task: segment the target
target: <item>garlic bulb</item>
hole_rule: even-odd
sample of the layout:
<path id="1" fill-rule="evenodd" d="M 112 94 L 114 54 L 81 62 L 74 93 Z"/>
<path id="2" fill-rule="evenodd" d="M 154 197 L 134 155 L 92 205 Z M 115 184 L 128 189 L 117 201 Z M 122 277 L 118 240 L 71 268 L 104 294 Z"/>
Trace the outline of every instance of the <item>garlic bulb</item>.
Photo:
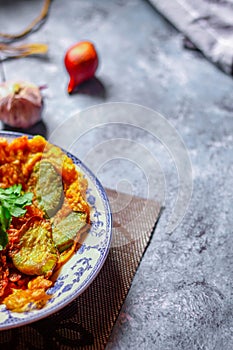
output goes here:
<path id="1" fill-rule="evenodd" d="M 10 126 L 20 128 L 29 128 L 41 119 L 42 109 L 43 105 L 43 101 L 42 96 L 40 90 L 36 85 L 26 82 L 19 81 L 21 82 L 5 82 L 0 84 L 0 120 Z"/>

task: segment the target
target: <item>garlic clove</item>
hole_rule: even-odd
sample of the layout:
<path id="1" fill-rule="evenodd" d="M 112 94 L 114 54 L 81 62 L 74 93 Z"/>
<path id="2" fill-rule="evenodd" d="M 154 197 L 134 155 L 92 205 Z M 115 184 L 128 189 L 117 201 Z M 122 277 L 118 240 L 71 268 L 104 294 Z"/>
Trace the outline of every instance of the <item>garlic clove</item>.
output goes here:
<path id="1" fill-rule="evenodd" d="M 29 128 L 40 120 L 42 116 L 43 103 L 43 99 L 39 87 L 31 83 L 21 81 L 19 82 L 5 82 L 0 84 L 0 120 L 10 126 L 20 128 Z"/>

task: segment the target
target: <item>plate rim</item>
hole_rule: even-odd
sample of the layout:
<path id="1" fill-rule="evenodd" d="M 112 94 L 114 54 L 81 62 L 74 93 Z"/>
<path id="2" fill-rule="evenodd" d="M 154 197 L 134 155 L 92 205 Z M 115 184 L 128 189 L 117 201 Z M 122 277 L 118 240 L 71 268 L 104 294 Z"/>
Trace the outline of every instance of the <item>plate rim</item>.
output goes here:
<path id="1" fill-rule="evenodd" d="M 109 253 L 110 248 L 112 239 L 112 216 L 111 209 L 108 197 L 106 192 L 103 186 L 99 180 L 89 168 L 76 156 L 70 152 L 64 149 L 56 144 L 52 143 L 55 146 L 59 148 L 69 156 L 73 157 L 77 163 L 76 165 L 82 169 L 84 169 L 84 175 L 88 175 L 92 181 L 93 181 L 103 203 L 104 207 L 106 210 L 106 215 L 108 222 L 106 226 L 107 233 L 109 237 L 107 244 L 106 249 L 99 262 L 95 267 L 93 271 L 90 275 L 88 280 L 83 284 L 77 294 L 74 292 L 72 296 L 63 302 L 58 305 L 54 305 L 51 309 L 46 310 L 37 316 L 36 313 L 32 315 L 30 319 L 21 319 L 19 318 L 17 323 L 14 322 L 6 324 L 0 324 L 0 331 L 8 330 L 30 324 L 34 322 L 39 321 L 45 318 L 50 316 L 59 311 L 68 305 L 83 293 L 93 282 L 98 275 L 102 268 Z M 0 137 L 15 137 L 26 136 L 30 139 L 38 135 L 29 134 L 21 132 L 0 130 Z M 50 142 L 43 136 L 47 142 Z"/>

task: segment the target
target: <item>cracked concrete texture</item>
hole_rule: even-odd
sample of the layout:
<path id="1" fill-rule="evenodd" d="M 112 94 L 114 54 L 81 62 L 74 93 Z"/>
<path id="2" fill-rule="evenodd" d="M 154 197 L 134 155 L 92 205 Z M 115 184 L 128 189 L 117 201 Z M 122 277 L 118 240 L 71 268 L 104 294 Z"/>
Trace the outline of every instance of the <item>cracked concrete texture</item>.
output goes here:
<path id="1" fill-rule="evenodd" d="M 49 137 L 61 123 L 75 113 L 96 104 L 116 101 L 140 104 L 162 113 L 176 129 L 184 141 L 191 159 L 193 174 L 193 192 L 189 207 L 180 225 L 169 236 L 165 230 L 168 213 L 164 210 L 149 247 L 135 276 L 134 281 L 114 329 L 107 348 L 113 350 L 117 349 L 196 350 L 229 350 L 233 348 L 232 292 L 233 288 L 232 268 L 233 260 L 232 226 L 233 222 L 233 149 L 232 135 L 233 131 L 232 102 L 233 80 L 197 53 L 183 48 L 182 36 L 145 1 L 140 0 L 112 1 L 74 1 L 62 2 L 54 0 L 46 23 L 37 31 L 23 41 L 39 41 L 49 43 L 49 57 L 39 59 L 35 57 L 6 61 L 4 65 L 7 80 L 20 79 L 31 81 L 39 85 L 46 83 L 44 119 Z M 65 92 L 68 79 L 63 62 L 65 51 L 71 44 L 84 39 L 95 42 L 100 58 L 100 62 L 95 81 L 82 87 L 76 94 L 70 96 Z M 29 1 L 20 0 L 13 2 L 0 1 L 2 30 L 14 32 L 22 22 L 22 28 L 39 8 L 38 2 L 30 2 L 31 10 L 23 11 Z M 169 159 L 160 159 L 167 181 L 167 209 L 174 198 L 177 185 Z M 140 187 L 143 177 L 122 161 L 119 176 L 126 173 L 134 187 Z M 99 173 L 102 183 L 114 187 L 118 180 L 112 166 L 105 166 Z M 148 136 L 133 129 L 133 136 L 149 147 L 151 141 Z M 115 138 L 115 131 L 110 129 L 103 131 L 103 138 Z M 15 11 L 21 11 L 16 21 L 10 21 L 13 3 Z"/>

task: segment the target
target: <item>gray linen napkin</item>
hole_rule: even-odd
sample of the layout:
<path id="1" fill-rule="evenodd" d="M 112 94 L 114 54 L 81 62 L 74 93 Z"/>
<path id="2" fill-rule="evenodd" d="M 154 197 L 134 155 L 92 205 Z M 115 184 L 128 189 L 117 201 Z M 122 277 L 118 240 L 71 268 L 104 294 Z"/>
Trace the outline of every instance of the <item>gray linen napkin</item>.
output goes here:
<path id="1" fill-rule="evenodd" d="M 201 51 L 204 55 L 228 74 L 233 75 L 233 0 L 149 0 L 161 14 L 165 17 L 180 31 L 193 43 L 195 47 Z"/>

